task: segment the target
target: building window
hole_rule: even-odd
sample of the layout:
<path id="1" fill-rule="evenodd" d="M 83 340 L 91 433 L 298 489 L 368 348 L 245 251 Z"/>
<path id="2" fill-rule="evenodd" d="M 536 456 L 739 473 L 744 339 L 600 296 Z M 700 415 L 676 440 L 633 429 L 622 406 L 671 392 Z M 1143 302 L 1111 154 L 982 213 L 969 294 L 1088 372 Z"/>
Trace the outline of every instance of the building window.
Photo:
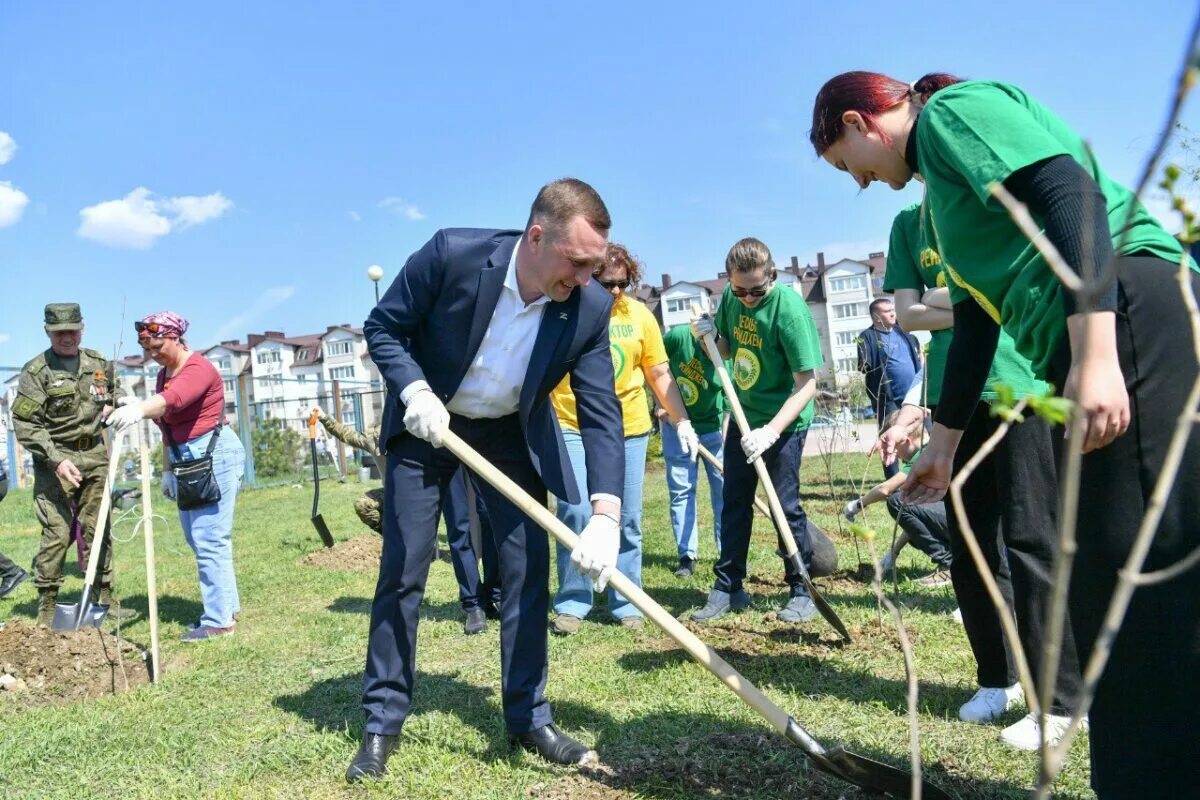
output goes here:
<path id="1" fill-rule="evenodd" d="M 857 359 L 844 358 L 836 361 L 838 373 L 850 373 L 857 372 Z"/>
<path id="2" fill-rule="evenodd" d="M 302 348 L 298 350 L 296 358 L 301 361 L 308 359 L 309 349 L 307 348 Z"/>
<path id="3" fill-rule="evenodd" d="M 701 297 L 690 295 L 685 297 L 675 298 L 671 298 L 667 300 L 667 309 L 668 313 L 674 313 L 689 312 L 692 304 L 695 303 L 702 305 Z"/>
<path id="4" fill-rule="evenodd" d="M 297 381 L 302 384 L 308 382 L 308 374 L 297 374 Z"/>
<path id="5" fill-rule="evenodd" d="M 236 395 L 236 385 L 234 380 L 230 379 L 223 380 L 224 386 L 224 390 L 226 395 Z"/>
<path id="6" fill-rule="evenodd" d="M 836 339 L 836 344 L 840 346 L 846 346 L 855 345 L 858 335 L 856 332 L 848 331 L 837 332 Z"/>
<path id="7" fill-rule="evenodd" d="M 353 347 L 353 342 L 348 340 L 346 341 L 327 342 L 325 348 L 326 354 L 330 356 L 347 355 L 351 354 Z"/>
<path id="8" fill-rule="evenodd" d="M 847 277 L 837 278 L 833 278 L 829 280 L 830 293 L 834 293 L 866 289 L 866 283 L 865 278 L 861 275 Z"/>
<path id="9" fill-rule="evenodd" d="M 844 319 L 865 316 L 867 315 L 867 303 L 856 303 L 838 304 L 833 306 L 834 314 L 836 319 Z"/>
<path id="10" fill-rule="evenodd" d="M 330 368 L 330 373 L 331 379 L 338 380 L 354 379 L 355 375 L 355 371 L 353 366 L 347 366 L 343 367 Z"/>
<path id="11" fill-rule="evenodd" d="M 277 350 L 262 350 L 257 353 L 256 359 L 258 364 L 281 363 L 281 353 Z"/>

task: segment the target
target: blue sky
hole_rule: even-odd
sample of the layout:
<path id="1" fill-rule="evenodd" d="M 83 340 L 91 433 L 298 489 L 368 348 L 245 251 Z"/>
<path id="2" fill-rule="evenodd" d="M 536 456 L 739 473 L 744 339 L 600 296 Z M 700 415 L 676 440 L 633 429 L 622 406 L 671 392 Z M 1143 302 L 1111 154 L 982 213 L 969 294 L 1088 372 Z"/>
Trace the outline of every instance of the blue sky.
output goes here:
<path id="1" fill-rule="evenodd" d="M 408 255 L 441 226 L 520 227 L 538 186 L 562 174 L 579 176 L 599 188 L 615 219 L 614 235 L 643 258 L 650 276 L 713 277 L 731 243 L 748 234 L 766 240 L 779 260 L 814 261 L 816 251 L 856 257 L 883 247 L 893 213 L 919 196 L 876 186 L 864 193 L 816 159 L 806 139 L 814 93 L 827 78 L 849 68 L 877 69 L 910 80 L 931 69 L 1016 82 L 1056 110 L 1090 140 L 1110 174 L 1131 182 L 1161 121 L 1194 5 L 1186 2 L 1063 4 L 1020 0 L 1003 4 L 883 3 L 428 3 L 51 3 L 11 0 L 0 5 L 0 125 L 16 147 L 0 141 L 0 238 L 0 365 L 19 365 L 46 346 L 40 318 L 45 302 L 79 300 L 89 325 L 84 343 L 112 354 L 125 305 L 126 321 L 168 307 L 192 320 L 191 340 L 198 347 L 266 328 L 306 334 L 336 323 L 361 323 L 374 299 L 365 268 L 378 262 L 391 280 Z M 1189 108 L 1184 119 L 1200 130 L 1200 112 Z"/>

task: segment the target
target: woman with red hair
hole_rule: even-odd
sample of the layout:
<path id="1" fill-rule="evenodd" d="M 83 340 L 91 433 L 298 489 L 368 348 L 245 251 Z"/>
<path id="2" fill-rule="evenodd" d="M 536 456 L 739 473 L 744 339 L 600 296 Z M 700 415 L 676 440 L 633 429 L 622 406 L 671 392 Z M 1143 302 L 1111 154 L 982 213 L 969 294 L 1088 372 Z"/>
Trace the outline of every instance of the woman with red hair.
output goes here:
<path id="1" fill-rule="evenodd" d="M 1084 419 L 1083 440 L 1069 443 L 1084 452 L 1077 526 L 1078 550 L 1070 593 L 1071 619 L 1081 663 L 1086 662 L 1166 456 L 1173 420 L 1183 413 L 1198 367 L 1180 333 L 1192 328 L 1175 276 L 1186 253 L 1126 188 L 1107 177 L 1082 139 L 1056 115 L 1016 86 L 990 81 L 964 81 L 938 72 L 910 84 L 877 73 L 851 72 L 832 78 L 817 94 L 810 138 L 819 155 L 864 188 L 879 180 L 898 190 L 916 175 L 926 184 L 920 219 L 930 246 L 938 253 L 950 280 L 954 330 L 930 444 L 914 466 L 903 490 L 912 503 L 941 499 L 949 483 L 959 442 L 980 396 L 1002 328 L 1040 377 L 1062 387 Z M 1190 753 L 1200 734 L 1196 713 L 1200 695 L 1200 573 L 1193 570 L 1171 581 L 1137 590 L 1091 709 L 1092 783 L 1100 797 L 1189 797 L 1200 782 L 1200 763 Z M 1151 571 L 1174 563 L 1200 544 L 1200 523 L 1193 502 L 1200 494 L 1200 433 L 1192 432 L 1145 567 Z M 1027 206 L 1068 265 L 1086 279 L 1098 280 L 1115 259 L 1115 280 L 1082 299 L 1067 290 L 991 192 L 998 183 Z M 1192 291 L 1200 290 L 1193 261 Z"/>

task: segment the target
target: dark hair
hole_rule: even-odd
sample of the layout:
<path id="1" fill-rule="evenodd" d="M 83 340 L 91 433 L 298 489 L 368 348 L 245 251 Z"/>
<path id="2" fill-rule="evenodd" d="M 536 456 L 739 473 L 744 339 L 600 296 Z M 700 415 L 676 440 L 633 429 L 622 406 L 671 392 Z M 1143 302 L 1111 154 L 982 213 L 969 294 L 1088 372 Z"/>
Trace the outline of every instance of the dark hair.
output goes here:
<path id="1" fill-rule="evenodd" d="M 593 270 L 593 277 L 598 277 L 608 265 L 625 269 L 626 277 L 631 286 L 639 286 L 642 276 L 642 266 L 636 257 L 630 253 L 624 245 L 617 243 L 608 243 L 606 251 L 605 261 Z"/>
<path id="2" fill-rule="evenodd" d="M 607 234 L 612 224 L 610 215 L 601 197 L 589 184 L 574 178 L 561 178 L 543 186 L 534 200 L 526 226 L 526 232 L 535 223 L 543 226 L 551 236 L 558 233 L 576 216 L 581 216 L 596 230 Z"/>
<path id="3" fill-rule="evenodd" d="M 894 305 L 894 301 L 893 298 L 885 296 L 881 296 L 872 301 L 869 307 L 869 311 L 873 314 L 878 308 L 884 304 L 890 304 Z"/>
<path id="4" fill-rule="evenodd" d="M 743 272 L 751 272 L 761 269 L 767 270 L 769 279 L 774 280 L 776 276 L 775 264 L 769 249 L 763 242 L 753 237 L 746 237 L 734 244 L 728 253 L 725 263 L 726 273 Z"/>
<path id="5" fill-rule="evenodd" d="M 841 137 L 844 130 L 843 113 L 854 110 L 860 113 L 869 129 L 880 132 L 876 117 L 903 102 L 916 98 L 925 103 L 936 91 L 963 80 L 948 73 L 928 73 L 911 85 L 880 73 L 861 71 L 851 71 L 836 76 L 821 86 L 814 103 L 812 127 L 808 138 L 820 156 Z"/>

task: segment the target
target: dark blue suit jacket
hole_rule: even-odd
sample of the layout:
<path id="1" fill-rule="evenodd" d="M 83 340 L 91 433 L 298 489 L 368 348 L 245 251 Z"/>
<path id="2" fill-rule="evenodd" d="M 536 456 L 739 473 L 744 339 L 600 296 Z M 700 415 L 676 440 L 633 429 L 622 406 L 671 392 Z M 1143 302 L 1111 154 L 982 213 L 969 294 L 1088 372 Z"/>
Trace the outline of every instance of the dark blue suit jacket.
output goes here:
<path id="1" fill-rule="evenodd" d="M 363 325 L 369 350 L 390 391 L 383 418 L 380 441 L 385 451 L 390 440 L 405 433 L 400 392 L 412 382 L 425 379 L 444 404 L 454 396 L 479 348 L 503 287 L 509 262 L 522 230 L 442 229 L 411 257 Z M 558 422 L 548 398 L 551 390 L 568 374 L 578 407 L 578 416 L 585 449 L 589 494 L 606 493 L 622 498 L 624 481 L 623 415 L 616 395 L 609 343 L 610 295 L 594 282 L 574 290 L 566 301 L 546 303 L 520 396 L 518 414 L 532 462 L 550 492 L 572 503 L 581 502 Z"/>

